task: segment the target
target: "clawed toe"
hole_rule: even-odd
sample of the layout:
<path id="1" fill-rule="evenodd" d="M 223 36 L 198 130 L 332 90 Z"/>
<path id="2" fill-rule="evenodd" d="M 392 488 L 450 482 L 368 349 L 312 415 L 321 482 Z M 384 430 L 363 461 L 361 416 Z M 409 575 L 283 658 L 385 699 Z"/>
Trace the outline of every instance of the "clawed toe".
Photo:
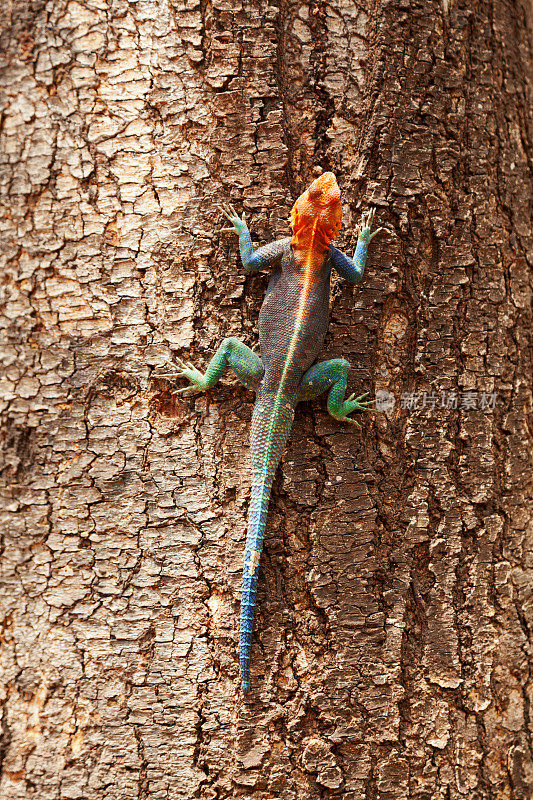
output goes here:
<path id="1" fill-rule="evenodd" d="M 189 382 L 187 386 L 179 388 L 171 392 L 174 394 L 181 394 L 190 391 L 198 391 L 203 389 L 203 374 L 193 365 L 191 361 L 186 362 L 182 359 L 176 356 L 175 360 L 178 366 L 175 372 L 169 373 L 162 373 L 152 376 L 156 379 L 164 379 L 174 381 L 178 379 L 184 379 Z"/>
<path id="2" fill-rule="evenodd" d="M 170 373 L 161 373 L 153 376 L 157 379 L 161 378 L 170 380 L 175 379 L 186 377 L 186 372 L 188 368 L 183 364 L 176 372 Z"/>
<path id="3" fill-rule="evenodd" d="M 355 392 L 350 395 L 347 399 L 348 402 L 355 400 L 355 402 L 358 402 L 362 400 L 362 398 L 363 398 L 369 394 L 369 392 L 368 391 L 356 397 Z M 373 400 L 369 401 L 363 401 L 366 402 L 376 402 Z"/>
<path id="4" fill-rule="evenodd" d="M 216 206 L 231 222 L 231 216 L 230 209 L 227 207 L 223 205 L 218 205 Z"/>
<path id="5" fill-rule="evenodd" d="M 363 400 L 370 392 L 366 392 L 356 397 L 355 393 L 353 393 L 344 400 L 338 414 L 334 414 L 339 421 L 349 423 L 361 428 L 361 426 L 359 422 L 350 416 L 353 412 L 358 411 L 372 412 L 377 410 L 371 406 L 376 402 L 374 399 Z"/>
<path id="6" fill-rule="evenodd" d="M 361 220 L 356 229 L 358 236 L 363 235 L 363 238 L 367 237 L 369 243 L 380 231 L 384 230 L 383 226 L 370 233 L 370 232 L 374 219 L 376 211 L 376 207 L 371 207 L 368 211 L 361 214 Z"/>
<path id="7" fill-rule="evenodd" d="M 234 218 L 240 219 L 238 212 L 235 209 L 232 204 L 226 204 L 222 205 L 220 204 L 216 206 L 227 218 L 229 221 L 233 222 Z M 225 230 L 234 230 L 234 227 L 229 229 L 222 229 Z M 242 215 L 242 219 L 244 222 L 244 212 Z"/>
<path id="8" fill-rule="evenodd" d="M 377 401 L 374 399 L 370 399 L 372 400 L 356 401 L 359 407 L 364 408 L 364 410 L 369 410 L 371 411 L 376 409 L 369 407 Z"/>
<path id="9" fill-rule="evenodd" d="M 370 228 L 372 224 L 374 218 L 375 212 L 375 207 L 371 207 L 367 212 L 363 212 L 362 217 L 362 224 L 361 222 L 363 228 Z"/>
<path id="10" fill-rule="evenodd" d="M 352 393 L 345 401 L 353 406 L 351 410 L 358 410 L 372 411 L 376 409 L 370 408 L 370 406 L 377 401 L 374 399 L 364 400 L 363 398 L 367 396 L 370 392 L 366 392 L 356 397 L 355 393 Z"/>
<path id="11" fill-rule="evenodd" d="M 174 379 L 183 377 L 183 372 L 184 371 L 180 370 L 174 373 L 165 373 L 159 374 L 152 376 L 156 379 Z"/>
<path id="12" fill-rule="evenodd" d="M 194 365 L 191 361 L 185 361 L 178 357 L 177 356 L 176 360 L 181 368 L 179 373 L 181 377 L 189 370 L 198 371 Z"/>
<path id="13" fill-rule="evenodd" d="M 361 429 L 362 429 L 362 427 L 358 421 L 352 418 L 348 417 L 347 417 L 342 420 L 343 421 L 356 426 Z"/>

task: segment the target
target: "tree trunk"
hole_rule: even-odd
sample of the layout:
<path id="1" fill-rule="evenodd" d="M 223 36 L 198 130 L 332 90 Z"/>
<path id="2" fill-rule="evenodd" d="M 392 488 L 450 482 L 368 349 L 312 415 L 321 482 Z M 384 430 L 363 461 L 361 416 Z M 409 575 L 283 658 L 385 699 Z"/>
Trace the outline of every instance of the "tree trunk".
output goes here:
<path id="1" fill-rule="evenodd" d="M 528 493 L 528 251 L 530 247 L 532 10 L 528 1 L 409 0 L 356 6 L 348 2 L 268 5 L 262 2 L 17 0 L 4 3 L 2 169 L 3 204 L 3 466 L 1 799 L 178 799 L 527 800 L 533 796 L 532 723 L 530 716 L 531 554 L 527 541 Z M 385 411 L 364 417 L 362 432 L 328 417 L 323 399 L 300 405 L 270 505 L 252 652 L 252 694 L 246 702 L 239 688 L 237 641 L 241 572 L 250 484 L 247 444 L 253 398 L 229 373 L 212 391 L 191 397 L 172 394 L 178 383 L 153 377 L 179 355 L 203 367 L 225 335 L 256 343 L 257 319 L 268 275 L 244 276 L 234 235 L 224 233 L 216 204 L 229 201 L 249 215 L 255 245 L 287 235 L 288 211 L 319 168 L 335 172 L 343 193 L 344 222 L 338 247 L 353 253 L 360 212 L 375 204 L 377 224 L 387 229 L 374 240 L 362 285 L 335 281 L 325 357 L 345 357 L 353 364 L 349 390 L 394 398 Z"/>

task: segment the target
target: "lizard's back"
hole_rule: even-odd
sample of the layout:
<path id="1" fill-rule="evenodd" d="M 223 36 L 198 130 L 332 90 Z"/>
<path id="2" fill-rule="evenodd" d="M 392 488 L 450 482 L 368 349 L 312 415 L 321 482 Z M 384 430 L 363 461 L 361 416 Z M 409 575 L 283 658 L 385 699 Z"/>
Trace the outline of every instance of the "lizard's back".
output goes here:
<path id="1" fill-rule="evenodd" d="M 280 269 L 271 279 L 259 318 L 259 333 L 262 359 L 265 369 L 265 373 L 258 400 L 265 395 L 280 394 L 296 403 L 297 389 L 303 374 L 315 360 L 322 346 L 327 330 L 329 311 L 330 270 L 327 253 L 320 255 L 293 248 L 287 239 L 287 245 L 281 260 Z"/>

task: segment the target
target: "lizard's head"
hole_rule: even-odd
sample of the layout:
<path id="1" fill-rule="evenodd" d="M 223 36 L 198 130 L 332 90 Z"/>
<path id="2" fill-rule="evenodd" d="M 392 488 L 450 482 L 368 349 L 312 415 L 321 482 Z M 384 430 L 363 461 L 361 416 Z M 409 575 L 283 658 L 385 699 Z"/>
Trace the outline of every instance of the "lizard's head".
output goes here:
<path id="1" fill-rule="evenodd" d="M 298 246 L 306 243 L 313 233 L 313 247 L 324 251 L 328 248 L 329 242 L 337 237 L 340 229 L 342 217 L 342 210 L 340 200 L 340 191 L 334 173 L 326 172 L 313 181 L 307 189 L 297 200 L 292 209 L 290 217 L 290 225 L 293 233 L 292 244 Z"/>

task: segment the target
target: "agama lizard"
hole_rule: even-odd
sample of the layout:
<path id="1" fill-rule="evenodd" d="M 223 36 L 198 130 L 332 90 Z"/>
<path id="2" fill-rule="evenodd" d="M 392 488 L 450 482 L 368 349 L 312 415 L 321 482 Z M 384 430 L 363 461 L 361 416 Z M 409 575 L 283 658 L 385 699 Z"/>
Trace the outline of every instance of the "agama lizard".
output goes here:
<path id="1" fill-rule="evenodd" d="M 328 326 L 330 274 L 332 268 L 353 284 L 362 278 L 369 243 L 381 228 L 371 233 L 374 209 L 364 214 L 358 229 L 358 240 L 353 260 L 329 243 L 338 236 L 342 215 L 339 186 L 333 173 L 327 172 L 316 179 L 294 204 L 289 218 L 293 236 L 279 240 L 254 251 L 244 215 L 240 218 L 231 205 L 220 209 L 234 226 L 224 229 L 238 233 L 241 258 L 246 271 L 255 271 L 271 265 L 275 267 L 259 317 L 260 357 L 235 338 L 225 338 L 203 374 L 191 364 L 179 361 L 179 376 L 188 379 L 192 385 L 178 391 L 209 389 L 216 384 L 229 364 L 242 384 L 257 393 L 251 425 L 251 457 L 253 478 L 244 564 L 240 624 L 240 660 L 242 687 L 246 693 L 250 687 L 250 654 L 259 565 L 270 494 L 274 476 L 289 435 L 297 403 L 329 391 L 327 405 L 329 413 L 339 421 L 357 423 L 350 416 L 353 411 L 368 409 L 373 401 L 363 399 L 367 395 L 345 397 L 350 363 L 342 357 L 314 364 L 323 343 Z"/>

